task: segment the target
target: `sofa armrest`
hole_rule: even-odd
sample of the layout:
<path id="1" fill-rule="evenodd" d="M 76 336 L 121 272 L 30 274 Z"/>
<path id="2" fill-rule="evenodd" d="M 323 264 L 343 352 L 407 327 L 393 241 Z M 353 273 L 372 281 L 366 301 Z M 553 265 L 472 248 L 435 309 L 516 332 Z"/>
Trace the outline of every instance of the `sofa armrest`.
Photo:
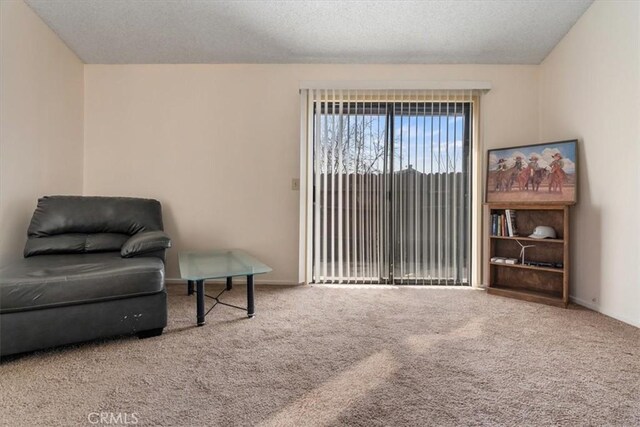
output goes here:
<path id="1" fill-rule="evenodd" d="M 171 246 L 171 240 L 165 232 L 161 231 L 144 231 L 136 234 L 129 238 L 123 245 L 121 249 L 121 256 L 125 258 L 135 257 L 152 252 L 159 251 L 170 248 Z"/>

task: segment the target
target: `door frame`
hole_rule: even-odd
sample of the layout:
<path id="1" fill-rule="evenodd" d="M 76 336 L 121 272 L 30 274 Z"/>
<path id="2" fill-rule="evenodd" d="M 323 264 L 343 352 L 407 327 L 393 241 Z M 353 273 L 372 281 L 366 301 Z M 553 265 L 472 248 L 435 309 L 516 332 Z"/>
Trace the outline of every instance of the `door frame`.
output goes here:
<path id="1" fill-rule="evenodd" d="M 491 82 L 403 82 L 366 82 L 360 81 L 346 82 L 302 81 L 300 85 L 300 129 L 299 198 L 298 283 L 307 285 L 312 283 L 312 249 L 313 191 L 309 188 L 313 182 L 313 160 L 312 156 L 313 138 L 313 129 L 309 124 L 313 117 L 313 100 L 309 95 L 309 90 L 335 87 L 339 89 L 401 89 L 408 84 L 415 90 L 424 89 L 440 90 L 447 87 L 452 90 L 477 90 L 484 94 L 491 89 Z M 484 98 L 478 93 L 471 96 L 472 110 L 471 120 L 470 173 L 470 188 L 471 234 L 470 283 L 471 287 L 482 287 L 483 273 L 482 264 L 483 249 L 481 235 L 483 231 L 482 188 L 482 177 L 485 172 L 483 149 L 483 127 L 481 123 L 481 111 Z"/>

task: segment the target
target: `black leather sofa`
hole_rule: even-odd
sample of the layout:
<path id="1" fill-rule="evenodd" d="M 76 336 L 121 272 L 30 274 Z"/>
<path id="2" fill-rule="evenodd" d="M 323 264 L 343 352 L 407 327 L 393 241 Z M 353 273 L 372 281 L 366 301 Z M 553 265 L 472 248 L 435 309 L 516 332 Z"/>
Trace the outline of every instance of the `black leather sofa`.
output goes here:
<path id="1" fill-rule="evenodd" d="M 24 258 L 0 269 L 0 356 L 4 356 L 105 337 L 136 334 L 142 338 L 161 334 L 167 322 L 167 297 L 164 283 L 165 251 L 171 244 L 169 237 L 164 233 L 161 206 L 158 200 L 116 197 L 49 196 L 40 199 L 29 226 Z"/>

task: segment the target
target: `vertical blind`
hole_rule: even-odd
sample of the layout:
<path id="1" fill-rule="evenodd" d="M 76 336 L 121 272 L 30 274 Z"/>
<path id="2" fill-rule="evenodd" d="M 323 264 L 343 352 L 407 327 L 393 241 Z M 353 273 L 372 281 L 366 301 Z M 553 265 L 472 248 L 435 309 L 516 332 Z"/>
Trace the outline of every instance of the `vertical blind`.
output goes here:
<path id="1" fill-rule="evenodd" d="M 441 91 L 309 89 L 307 96 L 310 108 L 311 150 L 313 173 L 309 189 L 312 197 L 312 281 L 319 283 L 469 284 L 471 238 L 470 233 L 470 158 L 472 109 L 478 94 L 471 90 Z"/>

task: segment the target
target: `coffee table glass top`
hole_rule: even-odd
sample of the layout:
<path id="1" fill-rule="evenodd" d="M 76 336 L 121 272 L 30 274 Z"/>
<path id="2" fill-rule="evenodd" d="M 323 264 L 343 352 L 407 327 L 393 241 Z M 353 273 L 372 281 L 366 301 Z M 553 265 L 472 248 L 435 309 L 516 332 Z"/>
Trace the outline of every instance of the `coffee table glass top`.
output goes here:
<path id="1" fill-rule="evenodd" d="M 179 265 L 181 278 L 187 280 L 197 280 L 223 278 L 227 277 L 252 275 L 272 272 L 271 268 L 251 256 L 242 250 L 232 249 L 228 250 L 198 251 L 189 251 L 179 252 Z"/>

